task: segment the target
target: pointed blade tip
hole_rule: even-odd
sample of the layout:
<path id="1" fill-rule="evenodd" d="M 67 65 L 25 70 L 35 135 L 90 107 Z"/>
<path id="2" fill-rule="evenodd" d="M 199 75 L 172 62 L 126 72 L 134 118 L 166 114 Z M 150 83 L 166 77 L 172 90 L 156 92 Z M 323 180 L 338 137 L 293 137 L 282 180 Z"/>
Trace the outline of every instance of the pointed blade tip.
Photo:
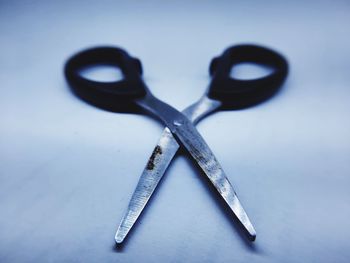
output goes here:
<path id="1" fill-rule="evenodd" d="M 248 218 L 248 222 L 244 222 L 244 224 L 241 220 L 241 222 L 243 226 L 246 231 L 248 237 L 251 242 L 255 241 L 256 237 L 256 232 L 254 228 L 249 219 Z"/>
<path id="2" fill-rule="evenodd" d="M 124 240 L 125 236 L 123 236 L 118 233 L 115 235 L 115 240 L 116 244 L 121 244 Z"/>
<path id="3" fill-rule="evenodd" d="M 249 235 L 249 239 L 252 243 L 253 242 L 256 240 L 256 233 L 255 230 L 252 234 L 250 231 Z"/>

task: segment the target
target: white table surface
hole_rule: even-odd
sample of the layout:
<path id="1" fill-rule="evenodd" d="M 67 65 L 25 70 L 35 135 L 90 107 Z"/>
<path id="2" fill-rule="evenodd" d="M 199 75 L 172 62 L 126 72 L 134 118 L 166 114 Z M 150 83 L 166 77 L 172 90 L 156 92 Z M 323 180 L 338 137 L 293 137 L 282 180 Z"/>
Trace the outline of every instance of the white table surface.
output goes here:
<path id="1" fill-rule="evenodd" d="M 0 2 L 0 232 L 0 262 L 349 262 L 350 214 L 350 102 L 350 2 L 344 1 L 11 1 Z M 209 82 L 208 67 L 210 60 L 230 45 L 247 42 L 261 44 L 275 49 L 286 55 L 290 64 L 290 74 L 281 91 L 268 102 L 246 110 L 217 113 L 199 124 L 198 128 L 224 167 L 257 231 L 257 241 L 252 244 L 245 240 L 227 210 L 189 159 L 181 154 L 174 160 L 150 204 L 123 247 L 117 250 L 114 243 L 115 231 L 148 158 L 162 130 L 162 125 L 151 118 L 139 115 L 111 113 L 89 106 L 71 94 L 62 72 L 64 61 L 73 53 L 83 48 L 104 44 L 121 46 L 142 60 L 146 81 L 155 95 L 179 109 L 191 104 L 203 93 Z"/>

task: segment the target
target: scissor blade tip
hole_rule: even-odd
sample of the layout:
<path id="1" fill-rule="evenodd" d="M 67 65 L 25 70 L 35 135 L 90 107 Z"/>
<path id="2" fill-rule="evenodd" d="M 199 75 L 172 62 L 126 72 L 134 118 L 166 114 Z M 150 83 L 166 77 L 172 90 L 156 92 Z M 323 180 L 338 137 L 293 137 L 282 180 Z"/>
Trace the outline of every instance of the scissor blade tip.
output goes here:
<path id="1" fill-rule="evenodd" d="M 255 242 L 256 236 L 256 232 L 254 228 L 250 223 L 247 227 L 246 225 L 245 228 L 247 232 L 248 239 L 253 242 L 254 240 Z"/>
<path id="2" fill-rule="evenodd" d="M 116 243 L 117 244 L 121 244 L 123 241 L 123 239 L 115 239 Z"/>
<path id="3" fill-rule="evenodd" d="M 115 241 L 117 244 L 121 244 L 124 240 L 125 237 L 124 236 L 116 235 L 115 237 Z"/>
<path id="4" fill-rule="evenodd" d="M 249 236 L 249 240 L 253 242 L 256 240 L 256 233 L 250 233 Z"/>

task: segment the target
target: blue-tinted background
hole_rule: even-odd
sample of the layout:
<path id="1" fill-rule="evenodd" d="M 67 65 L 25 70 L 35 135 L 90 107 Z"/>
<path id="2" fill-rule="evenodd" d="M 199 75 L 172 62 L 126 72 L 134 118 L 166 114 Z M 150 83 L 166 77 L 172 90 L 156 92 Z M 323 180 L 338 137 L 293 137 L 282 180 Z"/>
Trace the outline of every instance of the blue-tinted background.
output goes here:
<path id="1" fill-rule="evenodd" d="M 350 202 L 350 125 L 349 121 L 350 105 L 350 5 L 347 1 L 113 1 L 0 1 L 0 8 L 0 214 L 0 262 L 348 262 L 350 257 Z M 243 42 L 258 43 L 274 48 L 287 56 L 291 70 L 287 82 L 274 98 L 256 107 L 241 111 L 217 113 L 199 124 L 198 128 L 221 162 L 257 230 L 257 241 L 251 245 L 242 238 L 235 224 L 191 162 L 184 155 L 176 158 L 145 213 L 122 249 L 115 250 L 114 234 L 148 157 L 162 130 L 162 125 L 144 116 L 106 112 L 90 106 L 73 96 L 67 87 L 62 71 L 65 60 L 73 53 L 83 48 L 103 44 L 122 46 L 142 60 L 147 83 L 155 94 L 177 108 L 182 109 L 196 100 L 204 91 L 209 81 L 208 66 L 212 57 L 221 53 L 227 46 Z"/>

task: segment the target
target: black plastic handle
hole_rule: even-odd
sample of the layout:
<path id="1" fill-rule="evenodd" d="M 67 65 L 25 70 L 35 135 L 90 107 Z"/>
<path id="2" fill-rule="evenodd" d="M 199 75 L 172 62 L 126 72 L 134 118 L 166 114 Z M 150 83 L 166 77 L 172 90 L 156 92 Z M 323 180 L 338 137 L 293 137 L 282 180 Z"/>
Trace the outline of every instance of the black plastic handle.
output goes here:
<path id="1" fill-rule="evenodd" d="M 65 65 L 64 71 L 67 80 L 75 94 L 82 98 L 86 101 L 98 107 L 113 111 L 124 112 L 128 112 L 140 109 L 134 100 L 141 98 L 147 94 L 147 88 L 142 79 L 142 66 L 139 59 L 131 57 L 127 52 L 122 49 L 114 47 L 98 47 L 85 50 L 78 53 L 69 58 Z M 123 74 L 123 79 L 119 81 L 107 82 L 102 82 L 90 80 L 81 75 L 81 70 L 89 66 L 98 65 L 114 65 L 120 68 Z"/>
<path id="2" fill-rule="evenodd" d="M 221 101 L 223 109 L 238 109 L 252 106 L 268 99 L 281 87 L 288 73 L 288 64 L 285 58 L 278 53 L 270 49 L 264 47 L 253 45 L 237 45 L 226 49 L 222 55 L 213 59 L 209 70 L 212 77 L 212 81 L 209 87 L 208 96 Z M 235 65 L 243 62 L 249 62 L 264 65 L 271 67 L 273 71 L 268 75 L 257 79 L 243 80 L 237 79 L 230 77 L 231 68 Z"/>

